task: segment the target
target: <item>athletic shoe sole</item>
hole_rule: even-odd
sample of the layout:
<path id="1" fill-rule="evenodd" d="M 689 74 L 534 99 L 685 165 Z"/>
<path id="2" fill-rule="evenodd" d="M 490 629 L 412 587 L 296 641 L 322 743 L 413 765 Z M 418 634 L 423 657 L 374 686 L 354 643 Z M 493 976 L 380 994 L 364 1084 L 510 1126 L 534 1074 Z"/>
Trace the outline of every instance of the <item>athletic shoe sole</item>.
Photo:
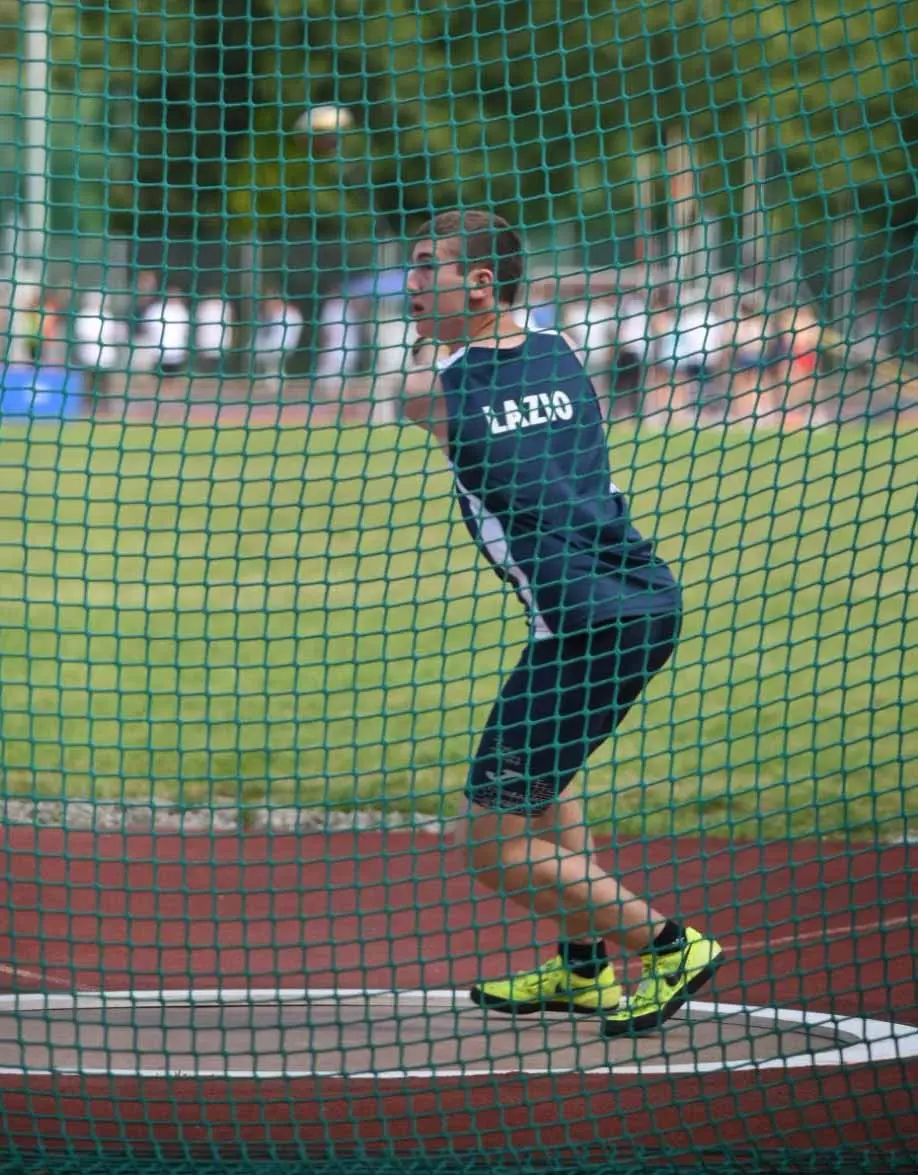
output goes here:
<path id="1" fill-rule="evenodd" d="M 689 998 L 713 978 L 717 970 L 725 960 L 725 956 L 723 952 L 717 955 L 675 995 L 662 1007 L 653 1012 L 631 1018 L 618 1020 L 603 1020 L 603 1037 L 614 1038 L 619 1036 L 634 1035 L 659 1029 L 668 1020 L 687 1002 Z"/>
<path id="2" fill-rule="evenodd" d="M 506 1015 L 530 1015 L 551 1011 L 569 1014 L 597 1016 L 602 1015 L 603 1009 L 585 1007 L 569 1001 L 554 1000 L 544 1001 L 518 1002 L 508 1001 L 485 993 L 474 987 L 469 992 L 470 1000 L 482 1009 L 496 1012 Z"/>

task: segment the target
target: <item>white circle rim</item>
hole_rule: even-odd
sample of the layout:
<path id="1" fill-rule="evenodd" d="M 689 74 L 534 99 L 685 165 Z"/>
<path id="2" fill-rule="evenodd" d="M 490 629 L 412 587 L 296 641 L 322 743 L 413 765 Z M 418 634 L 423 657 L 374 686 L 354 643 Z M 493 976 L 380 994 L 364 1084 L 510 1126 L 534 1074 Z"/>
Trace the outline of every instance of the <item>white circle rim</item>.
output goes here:
<path id="1" fill-rule="evenodd" d="M 0 1067 L 0 1076 L 35 1077 L 70 1076 L 161 1079 L 288 1080 L 317 1077 L 380 1081 L 419 1079 L 571 1074 L 648 1076 L 840 1067 L 918 1059 L 918 1026 L 871 1018 L 841 1017 L 827 1013 L 786 1008 L 690 1000 L 678 1014 L 678 1019 L 700 1019 L 744 1015 L 755 1024 L 807 1028 L 851 1039 L 851 1045 L 760 1060 L 740 1059 L 693 1063 L 629 1063 L 584 1067 L 482 1067 L 479 1062 L 460 1067 L 435 1067 L 346 1073 L 327 1069 L 232 1070 L 203 1067 L 188 1069 L 56 1067 L 48 1069 L 28 1067 Z M 325 1000 L 370 999 L 417 1005 L 434 1011 L 470 1009 L 466 992 L 446 989 L 410 990 L 376 988 L 232 989 L 120 990 L 111 992 L 0 995 L 0 1016 L 44 1012 L 119 1009 L 159 1006 L 313 1003 Z"/>

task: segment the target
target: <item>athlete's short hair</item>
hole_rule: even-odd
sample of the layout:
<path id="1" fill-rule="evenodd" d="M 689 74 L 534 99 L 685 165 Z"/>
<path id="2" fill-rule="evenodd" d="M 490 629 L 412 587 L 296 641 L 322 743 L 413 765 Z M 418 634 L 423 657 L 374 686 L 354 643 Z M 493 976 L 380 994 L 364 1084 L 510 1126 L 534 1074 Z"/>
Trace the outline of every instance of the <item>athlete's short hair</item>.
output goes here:
<path id="1" fill-rule="evenodd" d="M 465 211 L 454 210 L 441 213 L 427 221 L 418 232 L 419 237 L 455 239 L 460 242 L 459 261 L 467 266 L 486 262 L 494 271 L 496 289 L 499 300 L 509 306 L 515 302 L 524 274 L 523 249 L 521 239 L 504 218 L 487 210 L 476 209 Z"/>

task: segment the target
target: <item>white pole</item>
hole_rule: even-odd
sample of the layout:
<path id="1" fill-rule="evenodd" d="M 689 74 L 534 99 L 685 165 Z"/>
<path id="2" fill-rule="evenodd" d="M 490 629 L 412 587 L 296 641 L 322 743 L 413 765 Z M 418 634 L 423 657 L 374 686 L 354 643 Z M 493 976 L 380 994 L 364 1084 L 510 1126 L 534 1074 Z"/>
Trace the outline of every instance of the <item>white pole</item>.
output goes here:
<path id="1" fill-rule="evenodd" d="M 698 215 L 697 189 L 691 150 L 678 133 L 669 138 L 667 149 L 667 160 L 672 238 L 674 245 L 674 278 L 678 283 L 692 278 L 698 259 L 691 256 L 694 243 L 693 231 Z"/>
<path id="2" fill-rule="evenodd" d="M 26 266 L 29 273 L 41 274 L 45 259 L 48 203 L 47 198 L 48 79 L 49 75 L 48 48 L 48 28 L 50 12 L 50 0 L 22 0 L 25 37 L 22 74 L 24 87 L 22 108 L 23 112 L 25 148 L 24 157 L 25 221 L 27 231 Z"/>
<path id="3" fill-rule="evenodd" d="M 635 182 L 635 253 L 637 262 L 645 267 L 646 279 L 649 283 L 650 272 L 655 260 L 655 243 L 653 239 L 653 222 L 652 163 L 650 152 L 644 151 L 637 155 Z"/>
<path id="4" fill-rule="evenodd" d="M 766 256 L 766 238 L 765 175 L 767 143 L 767 130 L 758 115 L 753 115 L 745 128 L 745 161 L 743 235 L 743 265 L 752 270 L 755 283 L 761 279 L 760 267 Z"/>
<path id="5" fill-rule="evenodd" d="M 847 216 L 831 224 L 831 241 L 834 255 L 832 259 L 833 281 L 833 316 L 837 329 L 844 335 L 850 334 L 855 316 L 855 300 L 854 295 L 857 255 L 855 222 L 849 211 Z"/>

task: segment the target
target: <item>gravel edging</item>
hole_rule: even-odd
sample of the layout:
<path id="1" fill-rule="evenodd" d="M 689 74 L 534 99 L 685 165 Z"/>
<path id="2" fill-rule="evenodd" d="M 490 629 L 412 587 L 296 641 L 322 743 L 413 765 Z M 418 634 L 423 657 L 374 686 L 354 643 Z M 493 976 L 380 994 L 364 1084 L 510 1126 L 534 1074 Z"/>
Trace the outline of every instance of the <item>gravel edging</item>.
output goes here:
<path id="1" fill-rule="evenodd" d="M 240 807 L 230 804 L 184 807 L 165 802 L 149 801 L 135 803 L 76 800 L 36 800 L 8 798 L 0 801 L 0 823 L 104 832 L 137 833 L 163 832 L 212 835 L 236 833 L 324 833 L 372 830 L 402 830 L 419 832 L 438 837 L 446 835 L 450 823 L 419 813 L 384 812 L 379 810 L 341 811 L 324 808 L 276 807 Z"/>
<path id="2" fill-rule="evenodd" d="M 120 833 L 164 833 L 200 835 L 287 833 L 316 834 L 368 831 L 407 831 L 449 840 L 456 823 L 455 819 L 442 819 L 415 812 L 387 812 L 376 809 L 347 811 L 316 807 L 276 806 L 239 806 L 228 803 L 198 806 L 183 806 L 160 800 L 130 802 L 75 800 L 34 800 L 15 797 L 0 798 L 0 824 Z M 912 822 L 878 839 L 880 843 L 890 846 L 918 844 L 918 830 Z"/>

